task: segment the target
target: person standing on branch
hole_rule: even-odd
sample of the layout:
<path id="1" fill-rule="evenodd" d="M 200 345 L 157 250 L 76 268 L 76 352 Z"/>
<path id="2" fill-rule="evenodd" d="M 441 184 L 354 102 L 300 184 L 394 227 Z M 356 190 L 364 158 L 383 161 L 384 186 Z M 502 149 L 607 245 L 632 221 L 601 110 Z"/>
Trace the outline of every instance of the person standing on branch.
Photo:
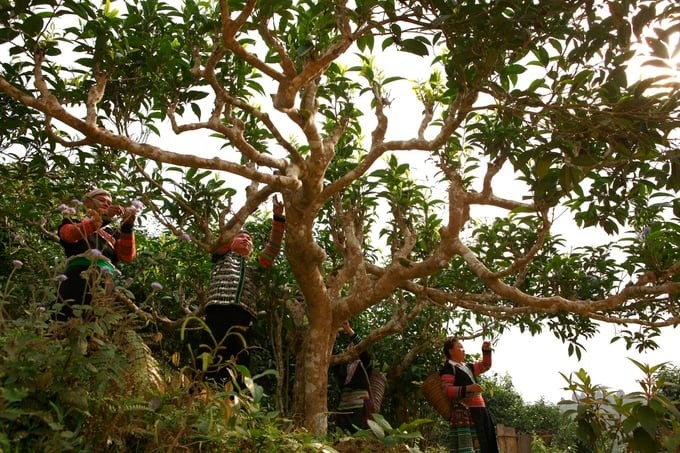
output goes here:
<path id="1" fill-rule="evenodd" d="M 492 362 L 492 351 L 490 342 L 485 341 L 482 346 L 482 360 L 471 363 L 465 363 L 465 350 L 461 342 L 455 337 L 450 337 L 445 340 L 443 348 L 446 360 L 439 373 L 442 389 L 447 398 L 451 399 L 454 405 L 450 422 L 450 430 L 447 436 L 447 442 L 450 448 L 449 452 L 462 453 L 498 453 L 495 425 L 486 408 L 481 386 L 475 381 L 477 377 L 491 368 Z"/>
<path id="2" fill-rule="evenodd" d="M 353 433 L 360 429 L 368 429 L 368 421 L 374 412 L 374 408 L 370 393 L 370 381 L 369 377 L 372 367 L 372 360 L 369 352 L 364 350 L 357 359 L 345 364 L 336 365 L 333 370 L 341 390 L 340 401 L 335 418 L 336 425 L 343 430 Z M 350 337 L 350 343 L 348 347 L 350 351 L 361 342 L 361 339 L 346 320 L 342 325 L 343 331 Z"/>
<path id="3" fill-rule="evenodd" d="M 241 230 L 231 242 L 218 247 L 212 256 L 212 268 L 205 311 L 205 320 L 209 331 L 204 334 L 203 345 L 215 345 L 213 364 L 204 377 L 219 382 L 230 381 L 230 373 L 226 363 L 233 358 L 236 364 L 248 367 L 250 363 L 250 356 L 246 348 L 252 341 L 252 328 L 257 318 L 257 303 L 253 277 L 254 267 L 248 266 L 247 261 L 253 250 L 253 244 L 249 232 Z M 258 265 L 263 268 L 271 267 L 279 253 L 285 228 L 284 206 L 275 195 L 273 202 L 273 211 L 272 230 L 268 243 L 258 255 Z"/>
<path id="4" fill-rule="evenodd" d="M 61 311 L 56 316 L 56 320 L 65 320 L 73 316 L 73 305 L 91 305 L 93 290 L 98 287 L 103 289 L 105 295 L 112 296 L 114 288 L 113 277 L 116 271 L 116 266 L 119 262 L 128 263 L 134 260 L 136 256 L 135 238 L 133 229 L 137 212 L 135 207 L 126 208 L 112 203 L 111 193 L 98 187 L 84 195 L 83 203 L 88 210 L 85 217 L 81 220 L 73 219 L 66 215 L 58 229 L 58 237 L 68 260 L 58 292 L 58 301 L 62 306 Z M 121 219 L 120 228 L 113 227 L 111 223 L 116 216 Z"/>

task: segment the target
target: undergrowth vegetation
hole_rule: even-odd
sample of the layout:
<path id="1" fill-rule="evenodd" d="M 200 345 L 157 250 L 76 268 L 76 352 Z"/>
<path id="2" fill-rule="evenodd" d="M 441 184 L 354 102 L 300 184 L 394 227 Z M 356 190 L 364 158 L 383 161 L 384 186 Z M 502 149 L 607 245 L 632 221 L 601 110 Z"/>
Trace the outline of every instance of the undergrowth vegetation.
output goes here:
<path id="1" fill-rule="evenodd" d="M 324 446 L 307 433 L 290 430 L 291 424 L 274 413 L 262 410 L 260 404 L 264 394 L 253 378 L 246 376 L 244 388 L 237 391 L 232 385 L 222 388 L 192 381 L 192 374 L 156 362 L 142 338 L 132 327 L 136 322 L 115 309 L 90 322 L 77 317 L 65 323 L 49 323 L 47 314 L 40 320 L 4 320 L 0 342 L 0 450 L 5 451 L 223 451 L 319 451 Z"/>
<path id="2" fill-rule="evenodd" d="M 52 321 L 59 306 L 49 304 L 59 280 L 41 282 L 27 274 L 17 275 L 24 263 L 15 259 L 0 286 L 0 452 L 102 452 L 164 452 L 168 451 L 207 452 L 420 452 L 437 453 L 443 450 L 437 439 L 449 429 L 446 422 L 435 415 L 428 416 L 427 405 L 411 400 L 410 407 L 421 412 L 394 428 L 388 420 L 394 413 L 376 414 L 368 429 L 350 437 L 336 430 L 324 436 L 314 436 L 287 413 L 275 410 L 271 379 L 277 375 L 275 367 L 249 369 L 227 362 L 233 381 L 222 386 L 202 378 L 213 357 L 208 351 L 181 361 L 166 343 L 171 341 L 116 300 L 96 293 L 90 306 L 75 307 L 76 316 L 65 322 Z M 533 451 L 557 452 L 576 451 L 576 443 L 593 451 L 618 451 L 629 447 L 641 452 L 674 451 L 680 446 L 680 416 L 677 405 L 677 369 L 637 364 L 643 374 L 642 391 L 624 396 L 592 383 L 584 370 L 565 378 L 576 399 L 564 414 L 555 407 L 524 404 L 509 382 L 488 382 L 488 405 L 498 420 L 529 432 L 552 433 L 552 446 L 544 445 L 539 437 L 534 436 Z M 561 439 L 554 421 L 578 427 L 568 431 L 579 439 Z M 199 319 L 189 318 L 180 328 L 183 341 L 190 324 L 204 326 Z M 514 413 L 514 420 L 502 411 Z"/>
<path id="3" fill-rule="evenodd" d="M 276 411 L 267 409 L 265 389 L 257 382 L 273 370 L 253 376 L 244 367 L 232 368 L 243 377 L 223 386 L 201 380 L 201 365 L 180 367 L 156 359 L 147 343 L 152 344 L 152 338 L 145 338 L 144 327 L 140 321 L 109 299 L 108 303 L 93 303 L 93 307 L 82 307 L 82 314 L 65 322 L 53 322 L 51 309 L 33 310 L 34 316 L 10 317 L 4 308 L 0 337 L 0 452 L 115 451 L 119 452 L 184 451 L 227 452 L 382 451 L 403 451 L 405 440 L 419 438 L 418 421 L 406 429 L 394 429 L 383 419 L 373 424 L 377 436 L 368 433 L 355 439 L 338 433 L 320 439 L 299 428 Z"/>

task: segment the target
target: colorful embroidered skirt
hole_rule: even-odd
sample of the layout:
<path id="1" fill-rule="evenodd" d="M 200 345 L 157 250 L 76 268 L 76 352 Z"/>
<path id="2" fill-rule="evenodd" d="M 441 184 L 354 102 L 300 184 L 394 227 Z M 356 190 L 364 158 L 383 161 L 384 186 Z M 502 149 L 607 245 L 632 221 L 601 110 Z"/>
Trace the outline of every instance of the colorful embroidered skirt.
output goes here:
<path id="1" fill-rule="evenodd" d="M 444 436 L 443 442 L 448 448 L 451 453 L 479 453 L 480 449 L 475 427 L 473 423 L 469 409 L 463 406 L 455 406 L 452 410 L 450 429 Z"/>

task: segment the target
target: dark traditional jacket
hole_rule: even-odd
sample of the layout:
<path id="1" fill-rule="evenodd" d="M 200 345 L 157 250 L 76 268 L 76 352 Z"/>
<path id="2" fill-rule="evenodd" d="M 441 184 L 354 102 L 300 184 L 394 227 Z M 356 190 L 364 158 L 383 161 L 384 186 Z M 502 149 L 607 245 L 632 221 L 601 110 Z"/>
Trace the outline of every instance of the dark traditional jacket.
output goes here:
<path id="1" fill-rule="evenodd" d="M 440 371 L 440 377 L 442 389 L 447 397 L 455 401 L 459 401 L 468 407 L 485 407 L 485 402 L 480 392 L 469 396 L 466 392 L 466 386 L 476 383 L 476 377 L 491 368 L 491 351 L 483 351 L 483 360 L 472 363 L 460 363 L 453 365 L 450 361 L 446 361 Z"/>
<path id="2" fill-rule="evenodd" d="M 120 231 L 107 224 L 97 229 L 94 222 L 87 217 L 81 221 L 68 218 L 64 218 L 58 230 L 60 242 L 68 258 L 83 254 L 91 250 L 96 249 L 114 265 L 120 261 L 125 262 L 131 262 L 136 256 L 135 234 L 130 227 L 122 227 Z"/>
<path id="3" fill-rule="evenodd" d="M 255 317 L 257 313 L 257 290 L 255 286 L 254 277 L 255 270 L 252 266 L 248 266 L 247 260 L 225 247 L 218 250 L 212 257 L 213 264 L 211 273 L 206 306 L 213 305 L 225 305 L 234 304 L 239 305 Z M 280 250 L 285 224 L 283 220 L 275 218 L 272 223 L 272 232 L 268 243 L 258 256 L 258 264 L 263 268 L 271 267 Z"/>

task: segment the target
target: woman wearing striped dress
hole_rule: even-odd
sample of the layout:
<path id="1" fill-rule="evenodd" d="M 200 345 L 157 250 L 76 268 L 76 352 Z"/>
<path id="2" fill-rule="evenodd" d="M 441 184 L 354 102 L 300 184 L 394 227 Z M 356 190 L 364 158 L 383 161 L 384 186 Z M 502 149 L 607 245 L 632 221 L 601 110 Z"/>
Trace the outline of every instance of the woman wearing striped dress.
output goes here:
<path id="1" fill-rule="evenodd" d="M 490 342 L 484 342 L 482 348 L 482 360 L 469 363 L 465 363 L 465 350 L 461 342 L 455 337 L 448 337 L 445 342 L 443 348 L 446 360 L 440 371 L 441 386 L 447 398 L 451 399 L 453 406 L 450 427 L 446 441 L 450 452 L 461 453 L 498 453 L 495 425 L 486 408 L 481 386 L 476 382 L 477 376 L 489 370 L 492 364 L 491 347 Z"/>

